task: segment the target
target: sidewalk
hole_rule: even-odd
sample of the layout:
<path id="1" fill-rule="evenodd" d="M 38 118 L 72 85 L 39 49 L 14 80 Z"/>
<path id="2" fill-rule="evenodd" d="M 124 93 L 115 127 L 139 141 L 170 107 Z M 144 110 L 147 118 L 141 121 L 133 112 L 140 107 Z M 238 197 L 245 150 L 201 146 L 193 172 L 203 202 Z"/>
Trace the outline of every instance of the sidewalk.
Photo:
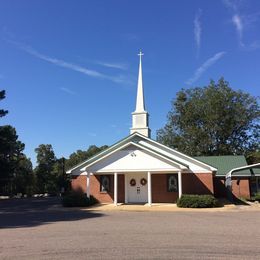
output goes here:
<path id="1" fill-rule="evenodd" d="M 83 210 L 100 211 L 133 211 L 138 212 L 138 211 L 142 212 L 146 211 L 151 212 L 157 211 L 158 212 L 185 212 L 189 211 L 196 212 L 215 212 L 236 211 L 247 210 L 260 211 L 260 204 L 258 203 L 251 203 L 247 205 L 241 205 L 227 204 L 222 207 L 210 208 L 179 208 L 176 204 L 166 203 L 153 203 L 151 207 L 147 204 L 128 204 L 118 203 L 116 207 L 114 204 L 98 204 L 85 209 Z"/>

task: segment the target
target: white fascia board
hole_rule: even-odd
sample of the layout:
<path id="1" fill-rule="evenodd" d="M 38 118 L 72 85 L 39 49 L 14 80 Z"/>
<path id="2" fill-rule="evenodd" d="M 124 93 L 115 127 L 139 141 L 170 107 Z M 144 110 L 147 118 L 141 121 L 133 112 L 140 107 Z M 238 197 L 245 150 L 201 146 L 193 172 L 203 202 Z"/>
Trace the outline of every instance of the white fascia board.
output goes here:
<path id="1" fill-rule="evenodd" d="M 95 159 L 96 157 L 103 156 L 101 155 L 107 152 L 107 151 L 115 149 L 114 148 L 114 146 L 119 145 L 120 145 L 120 143 L 127 141 L 129 139 L 133 138 L 133 136 L 138 135 L 141 137 L 142 137 L 144 136 L 140 135 L 136 132 L 132 134 L 118 142 L 112 145 L 103 151 L 86 160 L 70 169 L 67 172 L 66 170 L 66 174 L 71 174 L 73 170 L 74 170 L 80 167 L 85 164 L 89 161 Z"/>
<path id="2" fill-rule="evenodd" d="M 168 147 L 153 140 L 148 138 L 144 137 L 148 142 L 150 142 L 149 141 L 158 145 L 174 153 L 181 155 L 181 156 L 186 158 L 187 161 L 195 162 L 203 167 L 208 169 L 212 171 L 217 171 L 217 169 L 200 161 L 193 158 L 178 151 Z M 147 146 L 147 147 L 150 146 L 154 147 L 155 150 L 157 148 L 151 145 L 146 142 L 140 141 L 140 143 Z M 161 153 L 166 152 L 162 150 Z"/>
<path id="3" fill-rule="evenodd" d="M 172 164 L 177 166 L 180 169 L 186 169 L 188 168 L 171 160 L 170 159 L 163 156 L 162 155 L 150 150 L 147 148 L 143 146 L 133 142 L 129 142 L 122 146 L 121 146 L 118 148 L 105 155 L 97 160 L 87 165 L 80 169 L 80 171 L 87 171 L 85 170 L 94 164 L 95 164 L 101 160 L 105 159 L 106 158 L 116 152 L 123 149 L 128 146 L 132 145 L 137 147 L 148 152 L 149 153 L 157 156 L 160 157 L 165 160 Z"/>
<path id="4" fill-rule="evenodd" d="M 158 174 L 171 173 L 176 173 L 180 172 L 180 169 L 170 169 L 172 168 L 164 169 L 152 169 L 146 168 L 148 169 L 136 169 L 132 170 L 118 169 L 110 169 L 109 171 L 107 170 L 100 170 L 94 173 L 95 174 L 101 174 L 108 173 L 112 174 L 116 172 L 119 174 L 124 173 L 124 174 L 131 173 L 138 173 L 149 172 Z"/>
<path id="5" fill-rule="evenodd" d="M 235 171 L 245 170 L 249 169 L 256 168 L 260 167 L 260 163 L 255 163 L 257 164 L 253 164 L 240 167 L 236 168 L 235 168 L 231 170 L 226 174 L 226 178 L 231 177 L 232 173 L 237 172 Z"/>

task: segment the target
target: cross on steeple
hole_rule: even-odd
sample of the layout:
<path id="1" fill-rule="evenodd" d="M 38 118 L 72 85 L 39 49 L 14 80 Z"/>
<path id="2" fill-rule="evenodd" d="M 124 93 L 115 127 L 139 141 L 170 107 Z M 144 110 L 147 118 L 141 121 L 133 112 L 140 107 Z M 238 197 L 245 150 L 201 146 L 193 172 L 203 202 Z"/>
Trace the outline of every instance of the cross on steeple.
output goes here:
<path id="1" fill-rule="evenodd" d="M 140 56 L 140 59 L 142 55 L 143 57 L 144 53 L 141 52 L 141 49 L 140 52 L 139 51 L 138 56 Z"/>
<path id="2" fill-rule="evenodd" d="M 143 88 L 142 71 L 142 59 L 141 59 L 144 54 L 140 51 L 138 54 L 139 58 L 140 56 L 139 66 L 138 81 L 137 88 L 136 107 L 135 111 L 132 114 L 132 124 L 131 133 L 138 132 L 148 137 L 150 137 L 150 132 L 148 119 L 149 115 L 145 109 L 145 105 Z"/>

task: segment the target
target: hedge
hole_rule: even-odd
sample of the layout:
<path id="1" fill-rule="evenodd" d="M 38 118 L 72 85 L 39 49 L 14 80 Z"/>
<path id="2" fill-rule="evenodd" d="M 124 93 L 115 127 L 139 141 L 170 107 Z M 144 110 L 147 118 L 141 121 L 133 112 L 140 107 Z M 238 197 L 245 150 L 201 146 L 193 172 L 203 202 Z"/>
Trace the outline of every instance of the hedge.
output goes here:
<path id="1" fill-rule="evenodd" d="M 84 207 L 93 205 L 97 203 L 97 201 L 95 197 L 92 196 L 91 195 L 89 199 L 86 194 L 81 193 L 77 192 L 72 192 L 63 197 L 61 202 L 64 207 Z"/>
<path id="2" fill-rule="evenodd" d="M 193 195 L 183 194 L 179 200 L 178 198 L 177 205 L 178 207 L 189 208 L 209 208 L 216 207 L 218 206 L 218 202 L 216 198 L 214 196 L 210 195 Z"/>
<path id="3" fill-rule="evenodd" d="M 256 193 L 253 197 L 253 198 L 255 201 L 259 201 L 260 203 L 260 193 Z"/>

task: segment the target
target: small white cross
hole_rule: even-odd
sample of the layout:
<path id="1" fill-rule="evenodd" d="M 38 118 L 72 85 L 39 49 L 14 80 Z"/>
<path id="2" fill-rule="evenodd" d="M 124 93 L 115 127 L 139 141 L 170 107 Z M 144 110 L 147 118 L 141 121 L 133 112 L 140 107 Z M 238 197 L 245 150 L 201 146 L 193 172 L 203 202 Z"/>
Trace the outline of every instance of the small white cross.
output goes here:
<path id="1" fill-rule="evenodd" d="M 143 56 L 145 54 L 140 51 L 138 55 L 139 57 L 140 55 L 140 59 L 142 55 Z"/>

